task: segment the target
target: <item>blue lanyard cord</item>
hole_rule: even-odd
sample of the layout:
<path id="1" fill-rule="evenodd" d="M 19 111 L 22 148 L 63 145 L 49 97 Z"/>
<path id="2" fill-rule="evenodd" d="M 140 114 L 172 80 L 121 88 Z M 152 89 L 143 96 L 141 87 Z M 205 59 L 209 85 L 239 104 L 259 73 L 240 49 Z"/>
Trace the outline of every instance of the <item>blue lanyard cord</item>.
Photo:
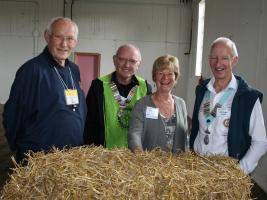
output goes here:
<path id="1" fill-rule="evenodd" d="M 69 68 L 69 72 L 71 77 L 72 85 L 73 89 L 76 89 L 74 81 L 72 75 L 70 68 L 69 66 L 68 70 Z"/>
<path id="2" fill-rule="evenodd" d="M 211 106 L 210 99 L 210 93 L 211 93 L 208 89 L 205 93 L 204 100 L 204 114 L 206 121 L 207 127 L 209 126 L 216 116 L 216 114 L 217 108 L 221 108 L 224 103 L 225 103 L 232 93 L 233 92 L 233 88 L 228 88 L 220 99 L 219 101 L 214 107 L 212 111 L 210 111 L 210 104 Z"/>
<path id="3" fill-rule="evenodd" d="M 62 85 L 65 90 L 68 90 L 68 88 L 67 84 L 66 84 L 61 76 L 55 66 L 54 68 L 59 79 Z M 68 68 L 69 70 L 70 75 L 72 84 L 72 88 L 75 89 L 76 89 L 72 75 L 70 68 Z"/>

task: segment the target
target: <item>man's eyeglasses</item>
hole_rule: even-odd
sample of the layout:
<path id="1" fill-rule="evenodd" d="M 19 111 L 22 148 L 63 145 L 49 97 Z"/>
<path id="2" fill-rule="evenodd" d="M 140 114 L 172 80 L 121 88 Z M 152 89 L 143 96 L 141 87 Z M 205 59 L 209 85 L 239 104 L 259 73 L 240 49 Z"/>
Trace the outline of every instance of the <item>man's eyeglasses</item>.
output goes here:
<path id="1" fill-rule="evenodd" d="M 131 65 L 134 65 L 138 63 L 139 61 L 140 60 L 130 59 L 124 58 L 117 56 L 116 57 L 116 58 L 120 64 L 126 64 L 127 62 Z"/>
<path id="2" fill-rule="evenodd" d="M 68 43 L 73 43 L 77 40 L 73 37 L 71 36 L 65 36 L 61 35 L 51 34 L 52 37 L 56 40 L 62 42 L 66 41 Z"/>

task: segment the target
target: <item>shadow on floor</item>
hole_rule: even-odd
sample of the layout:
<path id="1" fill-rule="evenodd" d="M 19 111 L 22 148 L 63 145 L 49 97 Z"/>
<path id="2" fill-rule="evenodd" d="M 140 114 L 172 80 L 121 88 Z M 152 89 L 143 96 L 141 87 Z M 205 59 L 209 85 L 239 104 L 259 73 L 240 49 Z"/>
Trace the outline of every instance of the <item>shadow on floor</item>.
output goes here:
<path id="1" fill-rule="evenodd" d="M 267 193 L 263 190 L 254 182 L 254 185 L 251 190 L 252 196 L 253 199 L 262 200 L 267 200 Z"/>
<path id="2" fill-rule="evenodd" d="M 9 178 L 8 174 L 12 173 L 11 172 L 10 168 L 14 166 L 13 165 L 11 158 L 11 152 L 8 146 L 6 139 L 4 135 L 4 130 L 2 124 L 2 120 L 3 104 L 0 104 L 0 192 L 5 183 Z"/>
<path id="3" fill-rule="evenodd" d="M 8 144 L 0 144 L 0 164 L 1 162 L 0 169 L 0 191 L 4 185 L 9 178 L 8 174 L 10 174 L 12 172 L 10 168 L 14 167 L 11 159 L 11 154 L 9 149 L 7 145 Z M 0 140 L 3 141 L 1 137 L 0 135 Z"/>

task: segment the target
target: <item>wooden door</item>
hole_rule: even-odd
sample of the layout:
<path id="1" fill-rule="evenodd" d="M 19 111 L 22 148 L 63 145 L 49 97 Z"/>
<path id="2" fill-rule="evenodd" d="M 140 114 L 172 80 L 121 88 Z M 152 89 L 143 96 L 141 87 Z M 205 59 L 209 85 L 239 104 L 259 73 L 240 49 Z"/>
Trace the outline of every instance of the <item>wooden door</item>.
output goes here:
<path id="1" fill-rule="evenodd" d="M 101 55 L 97 53 L 91 53 L 75 52 L 74 55 L 74 61 L 78 66 L 80 71 L 81 81 L 81 86 L 84 93 L 86 97 L 91 84 L 91 81 L 96 78 L 99 77 L 100 73 L 100 61 Z"/>

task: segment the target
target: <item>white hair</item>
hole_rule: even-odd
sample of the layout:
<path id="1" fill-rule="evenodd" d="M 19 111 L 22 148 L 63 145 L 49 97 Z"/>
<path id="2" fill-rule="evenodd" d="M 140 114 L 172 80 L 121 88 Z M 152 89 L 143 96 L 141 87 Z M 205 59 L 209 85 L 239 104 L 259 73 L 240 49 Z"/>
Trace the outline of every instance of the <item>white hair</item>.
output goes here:
<path id="1" fill-rule="evenodd" d="M 72 23 L 74 27 L 75 31 L 74 35 L 76 40 L 77 40 L 78 36 L 78 32 L 79 32 L 77 24 L 72 20 L 71 19 L 66 17 L 63 17 L 59 16 L 61 17 L 56 17 L 51 19 L 51 20 L 47 26 L 45 30 L 50 35 L 52 34 L 53 30 L 52 31 L 53 27 L 54 23 L 55 23 L 62 20 L 63 21 L 68 21 Z"/>
<path id="2" fill-rule="evenodd" d="M 212 42 L 211 46 L 211 50 L 215 44 L 219 43 L 223 43 L 227 45 L 231 50 L 233 58 L 234 57 L 238 57 L 238 53 L 237 50 L 236 45 L 231 39 L 224 37 L 220 37 L 218 38 Z"/>

